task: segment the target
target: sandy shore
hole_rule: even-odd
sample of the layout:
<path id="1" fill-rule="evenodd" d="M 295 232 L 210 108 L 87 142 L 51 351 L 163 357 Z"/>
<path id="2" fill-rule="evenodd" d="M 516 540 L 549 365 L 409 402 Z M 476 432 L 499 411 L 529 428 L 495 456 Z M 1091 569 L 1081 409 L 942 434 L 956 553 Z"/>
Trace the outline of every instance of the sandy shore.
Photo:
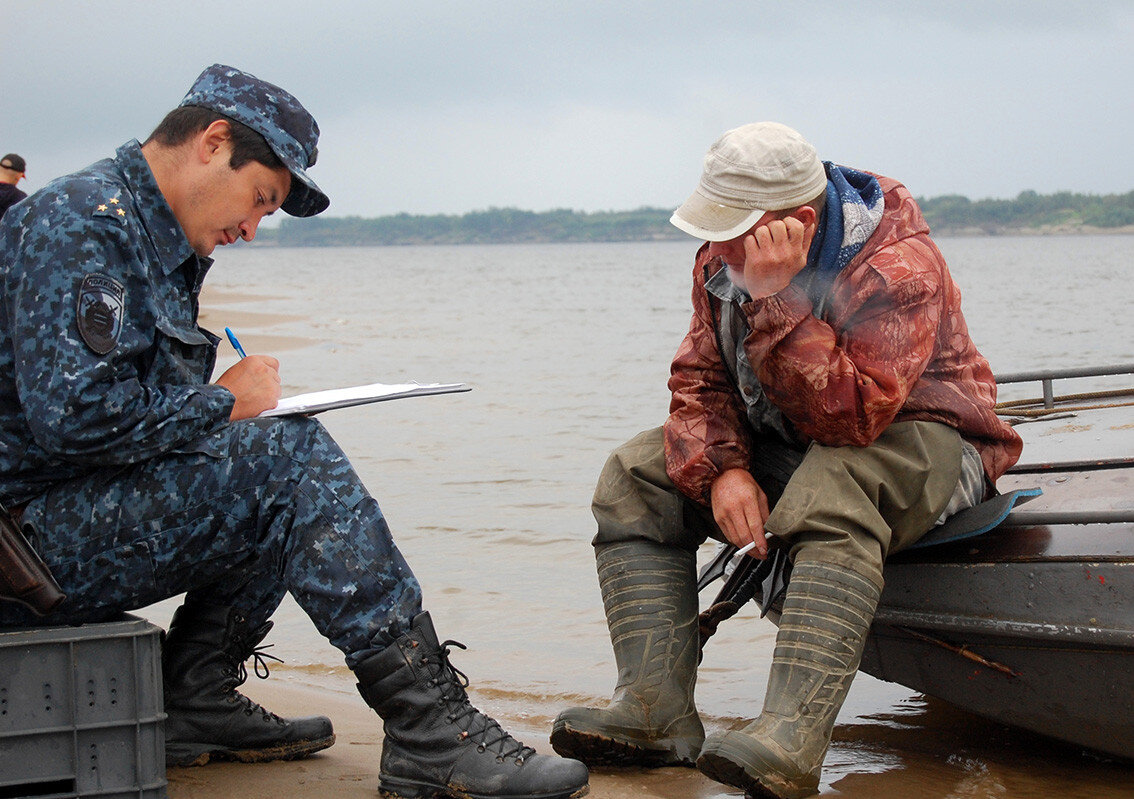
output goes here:
<path id="1" fill-rule="evenodd" d="M 252 311 L 227 306 L 252 304 L 271 298 L 262 294 L 232 292 L 207 286 L 201 292 L 199 320 L 201 326 L 224 338 L 224 327 L 231 327 L 237 333 L 246 352 L 271 354 L 303 348 L 316 342 L 312 339 L 291 335 L 274 334 L 270 331 L 276 326 L 283 326 L 286 330 L 288 323 L 304 318 L 298 315 Z"/>
<path id="2" fill-rule="evenodd" d="M 262 764 L 214 763 L 201 767 L 168 769 L 169 799 L 281 799 L 376 799 L 382 736 L 379 718 L 359 699 L 331 689 L 291 683 L 275 678 L 244 685 L 241 690 L 281 715 L 325 714 L 333 720 L 337 739 L 335 746 L 305 760 Z M 670 768 L 655 770 L 593 770 L 589 796 L 604 799 L 707 799 L 711 797 L 738 796 L 691 769 Z M 508 729 L 520 739 L 543 753 L 551 753 L 545 729 L 528 728 L 504 719 Z"/>

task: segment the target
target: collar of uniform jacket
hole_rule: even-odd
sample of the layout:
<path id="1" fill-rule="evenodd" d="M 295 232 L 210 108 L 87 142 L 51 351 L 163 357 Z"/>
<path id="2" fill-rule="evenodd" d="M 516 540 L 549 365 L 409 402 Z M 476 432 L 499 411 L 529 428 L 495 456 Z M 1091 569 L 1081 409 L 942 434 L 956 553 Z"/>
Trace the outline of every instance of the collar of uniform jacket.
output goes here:
<path id="1" fill-rule="evenodd" d="M 141 223 L 157 253 L 163 270 L 167 275 L 178 269 L 187 259 L 197 257 L 174 214 L 161 192 L 154 176 L 142 153 L 140 143 L 136 139 L 123 144 L 116 152 L 115 160 L 132 196 L 133 212 Z M 209 258 L 199 258 L 201 270 L 206 270 L 212 262 Z"/>

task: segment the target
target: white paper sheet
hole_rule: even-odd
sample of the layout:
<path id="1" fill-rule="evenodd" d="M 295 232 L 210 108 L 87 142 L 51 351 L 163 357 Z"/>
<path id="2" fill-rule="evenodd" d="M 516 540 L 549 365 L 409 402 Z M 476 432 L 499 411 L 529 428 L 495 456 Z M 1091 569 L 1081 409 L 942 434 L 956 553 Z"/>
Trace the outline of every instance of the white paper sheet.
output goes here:
<path id="1" fill-rule="evenodd" d="M 316 413 L 327 410 L 401 398 L 470 391 L 471 387 L 464 383 L 400 384 L 387 384 L 375 383 L 371 384 L 301 394 L 281 399 L 277 407 L 263 412 L 259 416 L 266 417 Z"/>

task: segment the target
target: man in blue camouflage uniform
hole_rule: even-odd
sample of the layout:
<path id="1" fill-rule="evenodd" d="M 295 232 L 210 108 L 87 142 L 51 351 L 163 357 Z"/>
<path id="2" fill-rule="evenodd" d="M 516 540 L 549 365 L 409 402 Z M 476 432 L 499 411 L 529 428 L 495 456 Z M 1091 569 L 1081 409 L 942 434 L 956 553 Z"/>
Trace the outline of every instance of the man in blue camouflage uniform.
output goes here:
<path id="1" fill-rule="evenodd" d="M 587 791 L 587 769 L 576 761 L 534 754 L 470 704 L 460 677 L 422 608 L 420 587 L 394 543 L 381 511 L 335 442 L 318 422 L 304 417 L 255 418 L 279 400 L 278 361 L 267 356 L 249 355 L 210 384 L 218 339 L 197 325 L 198 295 L 216 246 L 253 238 L 260 220 L 278 208 L 298 217 L 318 214 L 330 203 L 305 171 L 315 163 L 318 128 L 310 114 L 287 92 L 233 68 L 216 65 L 204 71 L 183 101 L 143 144 L 128 142 L 110 159 L 50 183 L 0 222 L 0 495 L 68 598 L 44 620 L 11 603 L 0 603 L 0 626 L 95 622 L 185 592 L 185 604 L 176 611 L 163 647 L 168 759 L 177 764 L 204 763 L 211 757 L 252 761 L 300 757 L 331 745 L 335 737 L 327 718 L 280 719 L 236 691 L 285 591 L 289 591 L 355 671 L 363 697 L 385 720 L 380 790 L 392 796 L 428 796 L 454 789 L 475 797 L 578 797 Z"/>

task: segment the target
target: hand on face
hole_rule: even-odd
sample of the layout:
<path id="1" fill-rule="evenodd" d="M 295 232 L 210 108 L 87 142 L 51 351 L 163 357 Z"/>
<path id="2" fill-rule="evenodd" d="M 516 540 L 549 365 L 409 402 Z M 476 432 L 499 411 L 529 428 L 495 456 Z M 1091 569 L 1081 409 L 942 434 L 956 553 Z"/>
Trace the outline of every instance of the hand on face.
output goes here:
<path id="1" fill-rule="evenodd" d="M 806 266 L 809 249 L 817 227 L 814 221 L 805 223 L 792 215 L 784 219 L 777 219 L 758 225 L 750 232 L 743 236 L 744 258 L 744 278 L 748 293 L 755 299 L 770 296 L 786 288 L 794 277 Z"/>

